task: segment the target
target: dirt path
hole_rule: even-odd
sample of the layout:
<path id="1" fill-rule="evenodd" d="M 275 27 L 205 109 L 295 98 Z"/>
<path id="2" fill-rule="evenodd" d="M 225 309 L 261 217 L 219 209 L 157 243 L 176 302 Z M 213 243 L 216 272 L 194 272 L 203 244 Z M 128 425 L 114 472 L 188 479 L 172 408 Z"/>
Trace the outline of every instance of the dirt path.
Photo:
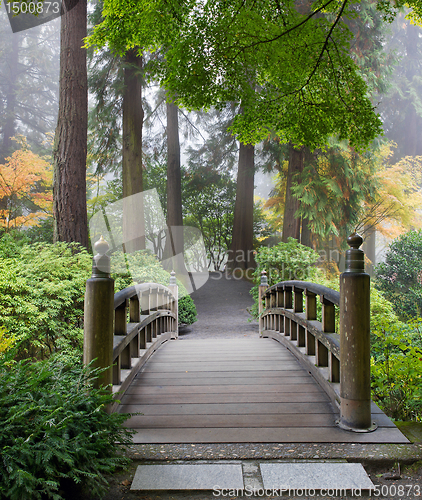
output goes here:
<path id="1" fill-rule="evenodd" d="M 198 339 L 203 338 L 229 338 L 258 336 L 258 322 L 252 319 L 248 311 L 254 302 L 249 292 L 253 285 L 246 281 L 227 276 L 223 273 L 210 273 L 210 277 L 204 286 L 195 291 L 191 296 L 196 306 L 198 314 L 198 320 L 192 325 L 180 329 L 180 340 L 192 338 Z"/>

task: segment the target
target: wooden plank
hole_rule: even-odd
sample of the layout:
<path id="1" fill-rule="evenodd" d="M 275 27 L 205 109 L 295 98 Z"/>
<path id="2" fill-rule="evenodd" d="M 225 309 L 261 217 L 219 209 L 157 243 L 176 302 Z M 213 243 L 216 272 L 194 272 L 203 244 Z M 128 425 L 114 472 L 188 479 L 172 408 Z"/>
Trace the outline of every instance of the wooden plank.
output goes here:
<path id="1" fill-rule="evenodd" d="M 244 393 L 238 393 L 234 394 L 230 393 L 224 394 L 219 393 L 203 394 L 202 393 L 196 394 L 187 393 L 185 394 L 176 394 L 142 395 L 142 404 L 150 405 L 157 404 L 186 404 L 197 403 L 201 404 L 208 403 L 276 403 L 303 402 L 329 402 L 328 397 L 323 392 L 308 393 L 310 392 L 301 393 L 297 392 L 293 393 L 254 393 L 246 392 Z"/>
<path id="2" fill-rule="evenodd" d="M 155 378 L 139 377 L 132 384 L 136 386 L 144 385 L 149 387 L 166 385 L 167 386 L 200 385 L 232 385 L 259 386 L 276 385 L 281 387 L 287 384 L 309 384 L 309 375 L 307 376 L 303 373 L 295 373 L 294 377 L 289 374 L 284 377 L 270 377 L 266 376 L 246 377 L 245 378 L 234 376 L 226 377 L 222 376 L 208 377 L 202 377 L 202 371 L 199 377 L 196 372 L 190 372 L 178 374 L 174 377 L 170 377 L 166 374 Z"/>
<path id="3" fill-rule="evenodd" d="M 198 371 L 196 372 L 213 370 L 222 372 L 224 371 L 233 372 L 236 368 L 243 371 L 248 369 L 248 367 L 255 370 L 268 371 L 272 371 L 273 369 L 282 370 L 291 370 L 297 369 L 297 362 L 274 363 L 266 362 L 249 363 L 241 361 L 239 362 L 229 362 L 225 363 L 215 362 L 201 363 L 195 362 L 180 364 L 176 363 L 172 364 L 166 363 L 157 363 L 153 361 L 149 363 L 147 363 L 143 371 L 144 373 L 153 372 L 163 372 L 191 371 Z"/>
<path id="4" fill-rule="evenodd" d="M 235 377 L 241 379 L 242 381 L 246 379 L 259 379 L 263 380 L 263 384 L 267 384 L 266 380 L 279 380 L 281 384 L 290 379 L 292 383 L 296 383 L 297 378 L 301 384 L 304 379 L 309 383 L 309 374 L 300 367 L 294 371 L 294 378 L 285 370 L 279 370 L 269 373 L 265 371 L 259 371 L 253 370 L 249 371 L 233 371 L 232 375 L 228 375 L 226 371 L 223 375 L 219 372 L 210 371 L 204 372 L 183 371 L 176 374 L 169 375 L 158 372 L 140 372 L 134 380 L 134 384 L 143 383 L 149 383 L 155 380 L 181 380 L 185 378 L 189 379 L 194 376 L 198 379 L 207 379 L 222 378 L 229 383 L 231 377 L 233 381 Z"/>
<path id="5" fill-rule="evenodd" d="M 122 403 L 119 407 L 119 413 L 128 413 L 139 412 L 145 415 L 223 415 L 263 414 L 278 414 L 283 413 L 296 414 L 318 414 L 325 413 L 332 414 L 332 408 L 326 403 L 241 403 L 207 404 L 163 404 L 145 405 L 141 403 L 141 398 L 133 395 L 122 397 Z"/>
<path id="6" fill-rule="evenodd" d="M 291 427 L 277 428 L 199 428 L 180 429 L 176 427 L 163 429 L 138 429 L 133 439 L 133 443 L 228 443 L 376 443 L 405 443 L 409 442 L 398 429 L 388 429 L 382 428 L 370 433 L 356 433 L 344 431 L 336 427 L 328 428 L 295 428 Z"/>
<path id="7" fill-rule="evenodd" d="M 176 423 L 179 428 L 215 427 L 235 427 L 239 428 L 274 427 L 332 427 L 334 424 L 335 416 L 331 414 L 294 415 L 288 414 L 270 414 L 266 415 L 258 414 L 228 415 L 202 415 L 199 417 L 195 415 L 184 415 L 182 419 L 178 419 L 174 415 L 168 416 L 154 416 L 137 415 L 132 417 L 125 422 L 124 426 L 135 429 L 150 428 L 170 428 L 174 427 Z"/>
<path id="8" fill-rule="evenodd" d="M 154 355 L 152 362 L 169 363 L 177 363 L 192 362 L 193 356 L 195 362 L 219 362 L 242 361 L 246 362 L 265 361 L 273 361 L 277 362 L 294 361 L 294 357 L 290 356 L 277 354 L 268 354 L 264 355 L 260 353 L 256 355 L 249 355 L 238 353 L 229 355 L 225 354 L 209 352 L 200 354 L 188 353 L 177 355 L 167 353 L 162 355 Z"/>
<path id="9" fill-rule="evenodd" d="M 130 388 L 126 392 L 126 394 L 148 395 L 181 394 L 224 394 L 251 393 L 251 388 L 246 385 L 225 385 L 217 386 L 213 385 L 205 386 L 178 386 L 180 387 L 161 385 L 163 386 L 152 386 L 136 385 L 132 384 Z M 271 393 L 278 393 L 282 392 L 289 393 L 295 392 L 312 393 L 320 393 L 321 389 L 314 383 L 308 380 L 308 384 L 284 384 L 282 391 L 279 385 L 271 385 L 259 386 L 259 389 L 254 388 L 252 392 Z"/>

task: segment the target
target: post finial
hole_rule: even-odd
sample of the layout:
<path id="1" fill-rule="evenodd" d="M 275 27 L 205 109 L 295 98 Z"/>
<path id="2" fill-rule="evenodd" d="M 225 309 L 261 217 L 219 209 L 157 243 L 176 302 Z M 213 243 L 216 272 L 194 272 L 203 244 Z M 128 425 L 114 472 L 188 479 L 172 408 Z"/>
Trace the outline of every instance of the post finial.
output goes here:
<path id="1" fill-rule="evenodd" d="M 94 250 L 100 255 L 105 255 L 108 250 L 109 250 L 109 245 L 107 241 L 103 238 L 103 235 L 101 235 L 99 240 L 94 244 Z"/>
<path id="2" fill-rule="evenodd" d="M 169 283 L 171 285 L 175 285 L 177 284 L 176 279 L 176 274 L 174 270 L 172 270 L 170 274 L 170 278 Z"/>
<path id="3" fill-rule="evenodd" d="M 99 240 L 94 244 L 94 249 L 97 253 L 93 258 L 92 277 L 103 277 L 110 278 L 110 257 L 106 254 L 109 249 L 109 245 L 107 241 L 101 235 Z"/>
<path id="4" fill-rule="evenodd" d="M 350 247 L 354 249 L 359 249 L 363 242 L 363 239 L 358 233 L 354 232 L 347 238 L 347 242 Z"/>
<path id="5" fill-rule="evenodd" d="M 347 242 L 350 247 L 350 249 L 346 251 L 345 266 L 345 272 L 361 273 L 365 273 L 364 252 L 359 248 L 363 242 L 363 238 L 358 233 L 354 232 L 347 238 Z"/>
<path id="6" fill-rule="evenodd" d="M 267 274 L 265 270 L 264 269 L 261 273 L 260 287 L 261 286 L 268 286 L 268 283 Z"/>

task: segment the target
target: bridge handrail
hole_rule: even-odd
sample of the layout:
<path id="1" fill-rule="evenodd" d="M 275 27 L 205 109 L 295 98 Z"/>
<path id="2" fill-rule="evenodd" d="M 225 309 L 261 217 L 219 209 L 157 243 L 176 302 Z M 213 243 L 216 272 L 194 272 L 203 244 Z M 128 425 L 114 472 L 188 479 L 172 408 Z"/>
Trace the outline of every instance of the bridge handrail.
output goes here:
<path id="1" fill-rule="evenodd" d="M 114 330 L 112 363 L 113 361 L 113 392 L 121 395 L 133 379 L 140 368 L 160 345 L 167 340 L 178 337 L 177 318 L 177 298 L 171 289 L 163 285 L 155 283 L 142 283 L 124 289 L 114 294 Z"/>
<path id="2" fill-rule="evenodd" d="M 335 319 L 335 307 L 340 306 L 340 293 L 325 286 L 309 282 L 293 280 L 278 283 L 264 290 L 262 296 L 265 301 L 265 306 L 261 318 L 261 336 L 274 338 L 287 347 L 312 374 L 318 381 L 333 402 L 339 405 L 340 401 L 340 334 L 336 332 Z M 322 307 L 322 322 L 317 321 L 317 315 L 316 296 L 319 296 Z M 303 294 L 305 294 L 305 308 L 303 302 Z"/>
<path id="3" fill-rule="evenodd" d="M 120 305 L 127 299 L 131 299 L 135 295 L 139 295 L 140 292 L 148 291 L 152 288 L 161 289 L 170 295 L 174 294 L 169 288 L 161 284 L 147 282 L 149 283 L 141 283 L 124 289 L 114 294 L 114 308 L 116 308 Z"/>
<path id="4" fill-rule="evenodd" d="M 325 298 L 335 305 L 339 306 L 340 300 L 340 293 L 337 291 L 322 285 L 313 283 L 311 282 L 295 280 L 280 282 L 266 289 L 269 290 L 279 287 L 280 285 L 287 286 L 291 286 L 295 287 L 300 288 L 305 291 L 309 291 Z"/>

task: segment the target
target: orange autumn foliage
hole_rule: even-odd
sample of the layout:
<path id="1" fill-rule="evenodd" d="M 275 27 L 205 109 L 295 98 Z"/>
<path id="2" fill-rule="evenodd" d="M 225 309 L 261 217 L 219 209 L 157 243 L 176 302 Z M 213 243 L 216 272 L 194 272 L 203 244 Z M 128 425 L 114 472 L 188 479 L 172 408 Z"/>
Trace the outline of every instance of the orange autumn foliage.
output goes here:
<path id="1" fill-rule="evenodd" d="M 42 219 L 52 215 L 52 204 L 53 200 L 52 189 L 52 168 L 47 161 L 30 151 L 24 137 L 15 138 L 21 148 L 5 159 L 5 164 L 0 165 L 0 225 L 6 232 L 13 228 L 37 226 Z"/>

